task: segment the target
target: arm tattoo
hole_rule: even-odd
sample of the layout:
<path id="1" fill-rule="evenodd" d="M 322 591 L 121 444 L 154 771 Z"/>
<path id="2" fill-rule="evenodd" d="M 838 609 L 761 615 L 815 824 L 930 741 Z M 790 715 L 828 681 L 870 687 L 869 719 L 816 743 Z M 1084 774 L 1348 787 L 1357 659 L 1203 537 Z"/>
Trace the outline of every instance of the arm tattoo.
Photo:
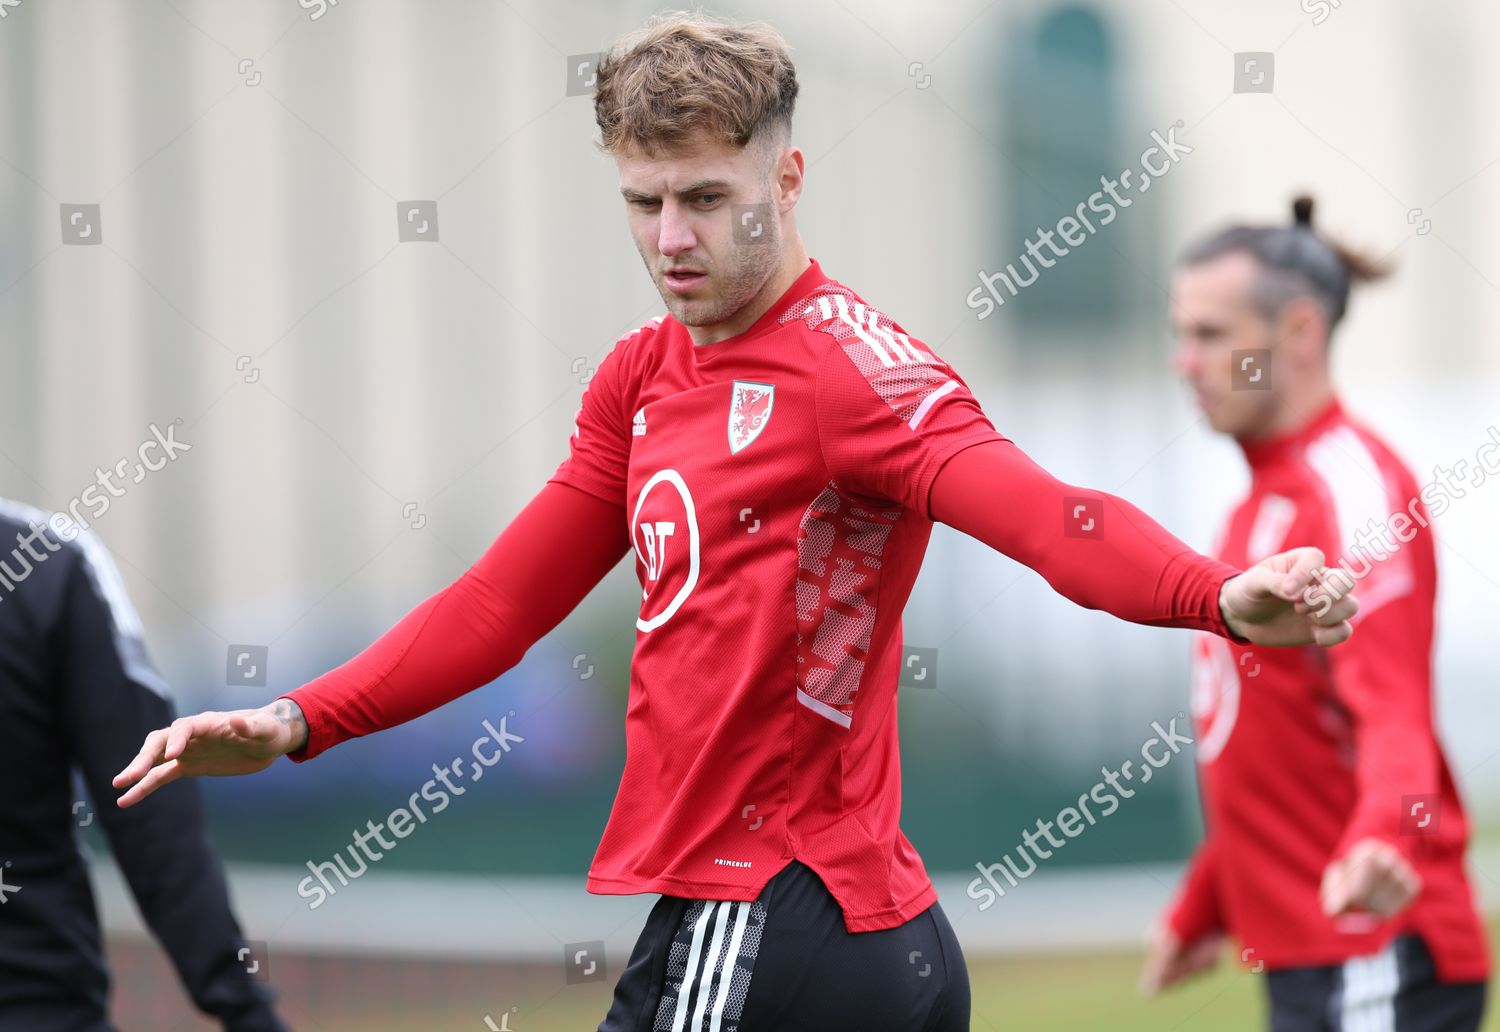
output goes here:
<path id="1" fill-rule="evenodd" d="M 297 704 L 290 699 L 282 698 L 275 701 L 270 707 L 271 713 L 280 723 L 292 730 L 292 752 L 307 744 L 308 730 L 303 712 Z"/>

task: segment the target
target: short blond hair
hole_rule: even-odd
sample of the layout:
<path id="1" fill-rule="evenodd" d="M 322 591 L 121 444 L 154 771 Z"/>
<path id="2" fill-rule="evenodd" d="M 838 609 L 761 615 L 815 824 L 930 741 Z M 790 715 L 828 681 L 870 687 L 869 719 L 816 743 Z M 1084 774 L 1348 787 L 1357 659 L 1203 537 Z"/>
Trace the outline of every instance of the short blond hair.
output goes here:
<path id="1" fill-rule="evenodd" d="M 766 129 L 789 129 L 799 86 L 786 42 L 774 28 L 761 22 L 731 22 L 696 13 L 678 12 L 655 17 L 647 26 L 615 42 L 598 66 L 594 101 L 602 148 L 613 155 L 633 148 L 653 157 L 679 149 L 702 135 L 742 148 Z"/>

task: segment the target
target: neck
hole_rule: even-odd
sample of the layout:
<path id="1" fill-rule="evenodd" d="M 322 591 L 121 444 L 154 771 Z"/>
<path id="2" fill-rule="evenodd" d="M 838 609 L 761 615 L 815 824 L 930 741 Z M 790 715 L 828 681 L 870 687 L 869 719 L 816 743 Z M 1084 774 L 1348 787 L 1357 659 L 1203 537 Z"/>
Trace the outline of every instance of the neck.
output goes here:
<path id="1" fill-rule="evenodd" d="M 787 241 L 781 260 L 758 292 L 729 319 L 711 326 L 687 326 L 689 333 L 695 345 L 712 344 L 740 334 L 753 325 L 782 296 L 811 264 L 799 234 L 793 232 Z"/>
<path id="2" fill-rule="evenodd" d="M 1328 377 L 1322 376 L 1314 383 L 1307 385 L 1293 395 L 1284 397 L 1271 418 L 1258 432 L 1245 435 L 1245 439 L 1251 441 L 1271 440 L 1296 433 L 1313 421 L 1335 399 L 1332 385 Z"/>

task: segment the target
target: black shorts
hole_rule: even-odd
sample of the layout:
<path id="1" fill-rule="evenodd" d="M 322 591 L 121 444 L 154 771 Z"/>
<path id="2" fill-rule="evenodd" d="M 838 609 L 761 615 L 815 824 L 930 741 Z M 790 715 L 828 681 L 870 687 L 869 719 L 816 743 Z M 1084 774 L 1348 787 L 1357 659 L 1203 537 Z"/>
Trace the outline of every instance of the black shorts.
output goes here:
<path id="1" fill-rule="evenodd" d="M 1344 964 L 1288 969 L 1268 973 L 1271 1032 L 1474 1032 L 1480 1027 L 1487 991 L 1484 982 L 1446 983 L 1437 981 L 1433 960 L 1423 940 L 1414 934 L 1395 938 L 1384 950 L 1369 956 L 1352 958 Z"/>
<path id="2" fill-rule="evenodd" d="M 616 987 L 613 1003 L 598 1032 L 918 1032 L 969 1032 L 970 1002 L 967 969 L 951 926 L 937 903 L 898 928 L 849 934 L 839 905 L 812 869 L 795 860 L 768 882 L 756 902 L 719 902 L 664 896 L 656 903 Z"/>

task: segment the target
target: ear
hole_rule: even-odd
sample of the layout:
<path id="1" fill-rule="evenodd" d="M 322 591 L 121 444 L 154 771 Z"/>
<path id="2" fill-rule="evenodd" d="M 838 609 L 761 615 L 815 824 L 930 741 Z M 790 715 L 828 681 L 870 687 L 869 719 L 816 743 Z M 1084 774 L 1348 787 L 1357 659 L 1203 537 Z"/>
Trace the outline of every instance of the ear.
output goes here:
<path id="1" fill-rule="evenodd" d="M 1276 338 L 1287 352 L 1295 355 L 1300 362 L 1309 363 L 1319 360 L 1326 354 L 1326 344 L 1328 333 L 1328 322 L 1322 307 L 1311 299 L 1300 295 L 1288 301 L 1283 307 L 1277 321 Z"/>
<path id="2" fill-rule="evenodd" d="M 804 185 L 805 161 L 804 155 L 800 148 L 788 147 L 782 153 L 778 160 L 774 174 L 779 197 L 778 210 L 784 214 L 790 212 L 798 202 Z"/>

